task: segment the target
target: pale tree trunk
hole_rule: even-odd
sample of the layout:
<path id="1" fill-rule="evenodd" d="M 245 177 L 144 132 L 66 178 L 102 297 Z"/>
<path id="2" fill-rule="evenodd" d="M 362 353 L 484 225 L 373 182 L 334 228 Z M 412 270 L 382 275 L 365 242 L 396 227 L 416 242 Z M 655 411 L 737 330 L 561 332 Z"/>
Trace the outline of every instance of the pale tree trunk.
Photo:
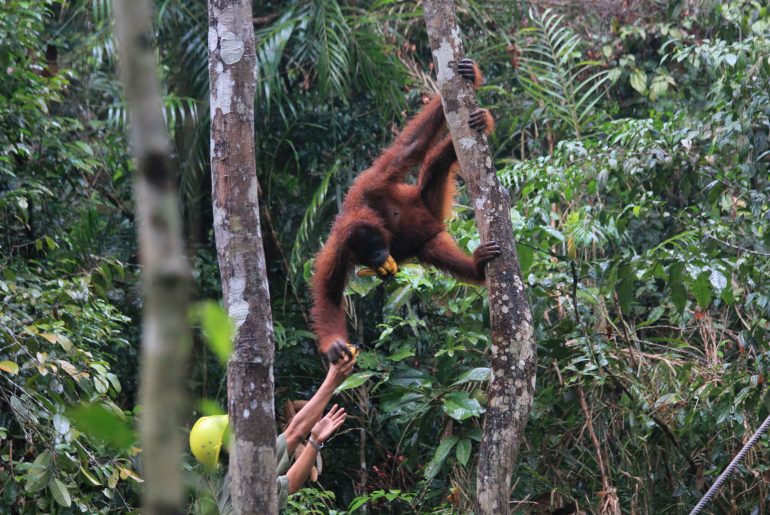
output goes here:
<path id="1" fill-rule="evenodd" d="M 234 434 L 233 453 L 230 458 L 231 494 L 235 513 L 265 515 L 277 512 L 275 440 L 273 392 L 273 329 L 259 214 L 254 137 L 254 106 L 256 62 L 251 0 L 209 0 L 209 66 L 211 94 L 211 158 L 214 228 L 225 305 L 237 328 L 235 350 L 228 367 L 228 410 Z"/>
<path id="2" fill-rule="evenodd" d="M 496 176 L 486 136 L 470 128 L 468 124 L 469 116 L 477 107 L 474 92 L 456 71 L 457 63 L 465 56 L 452 0 L 423 0 L 425 18 L 445 114 L 474 211 L 482 241 L 497 240 L 503 254 L 487 266 L 486 279 L 489 297 L 492 332 L 492 375 L 477 468 L 477 490 L 476 513 L 497 515 L 509 513 L 509 493 L 511 476 L 533 398 L 536 366 L 536 355 L 531 314 L 522 280 L 510 219 L 510 196 Z"/>
<path id="3" fill-rule="evenodd" d="M 183 242 L 183 227 L 177 195 L 176 177 L 169 167 L 169 147 L 154 56 L 152 17 L 152 2 L 148 0 L 117 0 L 114 11 L 120 54 L 120 67 L 131 117 L 132 141 L 137 161 L 135 195 L 143 295 L 143 318 L 140 381 L 140 430 L 144 481 L 143 488 L 143 513 L 152 514 L 184 513 L 184 491 L 182 477 L 182 459 L 183 435 L 180 429 L 181 414 L 186 408 L 185 380 L 190 342 L 190 331 L 187 319 L 192 280 Z"/>

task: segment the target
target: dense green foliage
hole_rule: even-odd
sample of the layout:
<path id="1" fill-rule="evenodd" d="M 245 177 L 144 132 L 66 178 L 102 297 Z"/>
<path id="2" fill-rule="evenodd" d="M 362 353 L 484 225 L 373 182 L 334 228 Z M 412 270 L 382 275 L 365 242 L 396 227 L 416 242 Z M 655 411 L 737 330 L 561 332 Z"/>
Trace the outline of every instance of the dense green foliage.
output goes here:
<path id="1" fill-rule="evenodd" d="M 593 513 L 616 499 L 627 513 L 686 513 L 770 410 L 765 389 L 770 359 L 770 11 L 759 1 L 707 2 L 649 0 L 615 12 L 603 2 L 575 2 L 550 10 L 524 2 L 459 2 L 467 49 L 488 75 L 479 97 L 498 119 L 493 141 L 500 177 L 514 197 L 511 214 L 534 318 L 538 348 L 537 395 L 514 477 L 513 501 L 521 512 L 571 507 Z M 136 506 L 141 472 L 127 426 L 133 423 L 139 312 L 129 153 L 110 25 L 110 1 L 7 0 L 0 11 L 0 219 L 0 513 L 128 511 Z M 313 256 L 324 238 L 346 188 L 431 90 L 430 56 L 419 6 L 411 2 L 293 1 L 262 2 L 255 8 L 258 66 L 256 137 L 264 235 L 277 338 L 276 403 L 309 396 L 324 374 L 307 325 L 307 289 Z M 475 461 L 486 399 L 489 333 L 485 291 L 415 264 L 405 266 L 393 280 L 355 279 L 348 290 L 353 335 L 367 349 L 338 397 L 352 416 L 325 452 L 322 476 L 291 499 L 289 513 L 344 511 L 446 513 L 467 511 L 473 498 Z M 158 0 L 156 27 L 169 126 L 172 132 L 199 298 L 221 297 L 212 241 L 208 167 L 207 15 L 204 1 Z M 768 503 L 766 437 L 718 494 L 715 504 L 722 513 L 747 513 Z M 197 344 L 188 385 L 205 412 L 226 404 L 222 349 Z M 189 459 L 191 512 L 210 513 L 217 483 Z M 480 242 L 462 191 L 449 227 L 469 251 Z M 93 419 L 110 420 L 117 439 L 93 431 Z"/>

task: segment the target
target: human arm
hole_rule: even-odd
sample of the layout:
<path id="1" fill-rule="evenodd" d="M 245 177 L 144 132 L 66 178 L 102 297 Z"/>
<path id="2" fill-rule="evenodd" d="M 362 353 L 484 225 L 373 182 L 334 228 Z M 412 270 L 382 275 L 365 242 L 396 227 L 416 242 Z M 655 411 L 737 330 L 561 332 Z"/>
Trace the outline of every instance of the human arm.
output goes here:
<path id="1" fill-rule="evenodd" d="M 307 445 L 300 456 L 288 471 L 286 475 L 288 479 L 288 493 L 291 494 L 299 490 L 306 480 L 309 475 L 314 464 L 319 451 L 313 444 L 313 442 L 321 446 L 344 422 L 346 417 L 345 409 L 339 407 L 335 404 L 327 414 L 327 415 L 314 425 L 311 431 L 311 437 L 312 441 Z"/>
<path id="2" fill-rule="evenodd" d="M 313 396 L 291 420 L 284 433 L 286 440 L 288 454 L 292 455 L 298 444 L 311 430 L 321 417 L 336 388 L 351 374 L 356 361 L 354 356 L 352 359 L 331 363 L 325 379 Z"/>

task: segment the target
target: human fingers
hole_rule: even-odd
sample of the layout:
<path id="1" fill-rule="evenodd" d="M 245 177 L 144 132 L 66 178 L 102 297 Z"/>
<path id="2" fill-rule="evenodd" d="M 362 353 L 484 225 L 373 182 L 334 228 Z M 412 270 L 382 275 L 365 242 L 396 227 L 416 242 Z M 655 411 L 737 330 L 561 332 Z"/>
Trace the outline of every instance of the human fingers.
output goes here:
<path id="1" fill-rule="evenodd" d="M 344 413 L 339 417 L 334 420 L 332 426 L 333 430 L 337 429 L 343 424 L 346 419 L 346 414 Z"/>
<path id="2" fill-rule="evenodd" d="M 346 412 L 344 408 L 340 407 L 337 411 L 333 413 L 330 411 L 327 415 L 330 419 L 333 422 L 339 418 L 342 417 L 346 416 Z"/>
<path id="3" fill-rule="evenodd" d="M 355 355 L 357 353 L 354 353 L 354 357 L 348 361 L 343 364 L 339 372 L 345 377 L 349 376 L 351 374 L 356 360 Z"/>
<path id="4" fill-rule="evenodd" d="M 336 404 L 334 404 L 324 418 L 330 418 L 330 419 L 334 417 L 334 415 L 339 408 L 340 407 Z"/>

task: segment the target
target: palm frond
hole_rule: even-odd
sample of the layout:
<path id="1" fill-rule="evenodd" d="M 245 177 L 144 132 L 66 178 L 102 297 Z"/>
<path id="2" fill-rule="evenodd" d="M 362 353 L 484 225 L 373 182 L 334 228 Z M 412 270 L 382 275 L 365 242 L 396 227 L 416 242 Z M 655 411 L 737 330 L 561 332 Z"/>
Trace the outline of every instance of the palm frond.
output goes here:
<path id="1" fill-rule="evenodd" d="M 301 271 L 304 260 L 304 248 L 314 227 L 319 214 L 327 198 L 330 182 L 340 168 L 341 164 L 338 160 L 333 167 L 326 173 L 321 183 L 314 193 L 304 215 L 297 232 L 289 261 L 290 273 L 291 279 L 296 278 Z"/>
<path id="2" fill-rule="evenodd" d="M 534 25 L 521 30 L 519 34 L 530 40 L 524 45 L 520 65 L 519 82 L 527 94 L 543 106 L 552 119 L 566 126 L 579 138 L 594 118 L 594 109 L 603 96 L 602 87 L 609 78 L 608 72 L 604 70 L 592 72 L 599 62 L 581 60 L 580 38 L 564 25 L 563 17 L 547 9 L 541 14 L 529 12 Z"/>
<path id="3" fill-rule="evenodd" d="M 182 125 L 190 116 L 194 120 L 198 119 L 197 103 L 195 99 L 182 97 L 171 94 L 163 97 L 163 113 L 164 119 L 172 134 L 174 129 Z M 125 127 L 128 119 L 126 105 L 124 102 L 117 102 L 107 107 L 107 120 L 109 124 L 114 127 Z"/>
<path id="4" fill-rule="evenodd" d="M 334 96 L 346 99 L 350 85 L 350 51 L 351 29 L 338 3 L 333 0 L 319 0 L 309 5 L 307 35 L 300 50 L 305 62 L 315 62 L 319 88 L 323 94 Z"/>
<path id="5" fill-rule="evenodd" d="M 273 103 L 286 103 L 286 108 L 293 109 L 283 81 L 281 77 L 281 65 L 287 46 L 298 25 L 302 24 L 304 17 L 299 15 L 291 8 L 272 24 L 256 32 L 255 36 L 257 43 L 256 53 L 257 65 L 257 101 L 265 104 L 268 111 Z"/>

